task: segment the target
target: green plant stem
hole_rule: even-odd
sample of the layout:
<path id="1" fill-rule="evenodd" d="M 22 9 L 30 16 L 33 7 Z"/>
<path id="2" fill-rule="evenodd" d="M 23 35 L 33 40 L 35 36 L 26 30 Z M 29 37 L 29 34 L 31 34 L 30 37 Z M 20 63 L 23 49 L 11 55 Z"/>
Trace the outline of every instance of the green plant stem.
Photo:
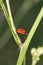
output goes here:
<path id="1" fill-rule="evenodd" d="M 36 19 L 28 35 L 28 36 L 23 45 L 21 48 L 18 60 L 16 65 L 22 65 L 26 52 L 28 48 L 29 44 L 31 41 L 32 37 L 33 37 L 36 30 L 38 26 L 41 21 L 41 19 L 43 16 L 43 6 L 41 10 L 39 13 L 39 14 Z M 16 32 L 16 30 L 12 20 L 10 19 L 13 17 L 10 17 L 11 13 L 9 12 L 10 8 L 10 6 L 8 9 L 9 1 L 9 0 L 8 1 L 6 0 L 6 4 L 7 2 L 8 4 L 7 3 L 8 13 L 5 6 L 3 2 L 3 0 L 0 0 L 0 4 L 4 13 L 5 16 L 8 24 L 12 33 L 13 36 L 16 42 L 20 47 L 22 44 Z"/>
<path id="2" fill-rule="evenodd" d="M 3 0 L 0 0 L 0 4 L 4 13 L 6 19 L 10 29 L 14 38 L 16 42 L 19 47 L 22 45 L 21 41 L 16 32 L 15 26 L 13 22 L 13 20 L 10 20 L 13 18 L 9 16 L 11 16 L 11 12 L 10 15 L 8 10 L 8 13 L 4 3 L 3 4 Z M 8 4 L 9 6 L 9 2 L 7 2 L 8 0 L 5 2 L 8 3 L 7 6 Z M 8 6 L 7 7 L 8 9 Z M 10 11 L 10 8 L 9 9 Z"/>
<path id="3" fill-rule="evenodd" d="M 22 65 L 24 58 L 25 55 L 28 48 L 29 44 L 31 41 L 32 37 L 33 37 L 38 26 L 41 21 L 41 20 L 43 16 L 43 8 L 42 6 L 41 10 L 38 15 L 30 31 L 27 38 L 22 47 L 20 51 L 20 52 L 17 63 L 16 65 Z"/>
<path id="4" fill-rule="evenodd" d="M 26 65 L 26 55 L 25 55 L 23 63 L 23 65 Z"/>

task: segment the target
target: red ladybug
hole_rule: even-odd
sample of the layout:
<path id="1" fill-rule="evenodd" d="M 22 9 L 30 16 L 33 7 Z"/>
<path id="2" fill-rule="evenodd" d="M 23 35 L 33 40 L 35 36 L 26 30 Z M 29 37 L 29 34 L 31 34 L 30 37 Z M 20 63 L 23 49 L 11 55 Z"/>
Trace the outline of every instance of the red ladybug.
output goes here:
<path id="1" fill-rule="evenodd" d="M 23 28 L 19 28 L 15 30 L 17 31 L 16 32 L 20 34 L 24 34 L 22 35 L 26 34 L 26 32 Z"/>

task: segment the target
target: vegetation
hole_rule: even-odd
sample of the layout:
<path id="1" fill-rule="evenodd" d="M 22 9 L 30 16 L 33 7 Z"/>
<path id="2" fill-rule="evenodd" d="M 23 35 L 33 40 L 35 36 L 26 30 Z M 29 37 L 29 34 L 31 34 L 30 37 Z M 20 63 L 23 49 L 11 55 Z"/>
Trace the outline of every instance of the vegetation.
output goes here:
<path id="1" fill-rule="evenodd" d="M 13 24 L 13 20 L 10 7 L 9 0 L 6 0 L 7 9 L 6 7 L 3 1 L 4 0 L 0 0 L 0 4 L 4 13 L 6 19 L 10 29 L 12 33 L 13 37 L 17 44 L 20 48 L 20 51 L 19 56 L 17 62 L 17 64 L 15 65 L 22 65 L 23 62 L 23 65 L 26 65 L 26 52 L 30 43 L 32 38 L 34 35 L 36 30 L 40 23 L 43 16 L 43 6 L 41 9 L 35 21 L 34 22 L 34 23 L 29 33 L 28 34 L 28 35 L 24 43 L 22 45 L 22 42 L 19 37 L 17 33 L 16 32 L 16 28 L 14 22 Z M 32 58 L 32 65 L 36 65 L 37 61 L 39 61 L 40 55 L 42 55 L 43 53 L 43 47 L 39 47 L 37 48 L 38 49 L 34 48 L 31 50 Z M 38 51 L 41 50 L 41 52 Z M 7 12 L 7 10 L 8 10 L 8 11 Z M 35 55 L 35 53 L 36 53 L 36 54 Z M 38 54 L 39 54 L 39 55 L 38 56 Z"/>

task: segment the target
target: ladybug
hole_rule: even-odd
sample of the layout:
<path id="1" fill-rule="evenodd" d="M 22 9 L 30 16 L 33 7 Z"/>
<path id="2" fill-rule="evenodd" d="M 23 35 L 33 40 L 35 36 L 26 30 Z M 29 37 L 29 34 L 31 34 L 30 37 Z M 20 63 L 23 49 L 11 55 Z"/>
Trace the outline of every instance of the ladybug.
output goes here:
<path id="1" fill-rule="evenodd" d="M 18 34 L 22 34 L 22 35 L 26 34 L 26 33 L 25 29 L 21 28 L 17 28 L 19 29 L 16 29 L 16 31 Z"/>

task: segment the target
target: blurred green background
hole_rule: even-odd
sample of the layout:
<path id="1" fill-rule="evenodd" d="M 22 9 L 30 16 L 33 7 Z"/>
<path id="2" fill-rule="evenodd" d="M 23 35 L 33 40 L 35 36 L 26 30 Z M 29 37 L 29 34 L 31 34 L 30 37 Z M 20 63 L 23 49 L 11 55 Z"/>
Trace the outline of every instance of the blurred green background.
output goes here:
<path id="1" fill-rule="evenodd" d="M 10 4 L 13 18 L 16 28 L 20 28 L 21 27 L 25 29 L 27 33 L 29 32 L 37 16 L 40 11 L 42 6 L 43 6 L 43 0 L 10 0 Z M 19 48 L 14 39 L 13 38 L 12 34 L 10 30 L 6 20 L 2 9 L 1 10 L 1 5 L 0 7 L 0 65 L 16 65 L 17 60 L 19 55 L 19 51 L 18 48 Z M 36 48 L 40 46 L 43 46 L 43 17 L 41 21 L 41 22 L 36 31 L 33 38 L 32 39 L 29 47 L 26 54 L 27 59 L 26 57 L 26 62 L 27 64 L 25 65 L 31 65 L 32 59 L 30 52 L 31 48 L 36 47 Z M 18 34 L 20 37 L 22 41 L 23 43 L 27 37 L 27 35 L 22 35 Z M 39 65 L 43 65 L 43 54 L 40 58 L 40 61 L 36 64 Z M 3 0 L 5 4 L 6 4 L 5 0 Z"/>

